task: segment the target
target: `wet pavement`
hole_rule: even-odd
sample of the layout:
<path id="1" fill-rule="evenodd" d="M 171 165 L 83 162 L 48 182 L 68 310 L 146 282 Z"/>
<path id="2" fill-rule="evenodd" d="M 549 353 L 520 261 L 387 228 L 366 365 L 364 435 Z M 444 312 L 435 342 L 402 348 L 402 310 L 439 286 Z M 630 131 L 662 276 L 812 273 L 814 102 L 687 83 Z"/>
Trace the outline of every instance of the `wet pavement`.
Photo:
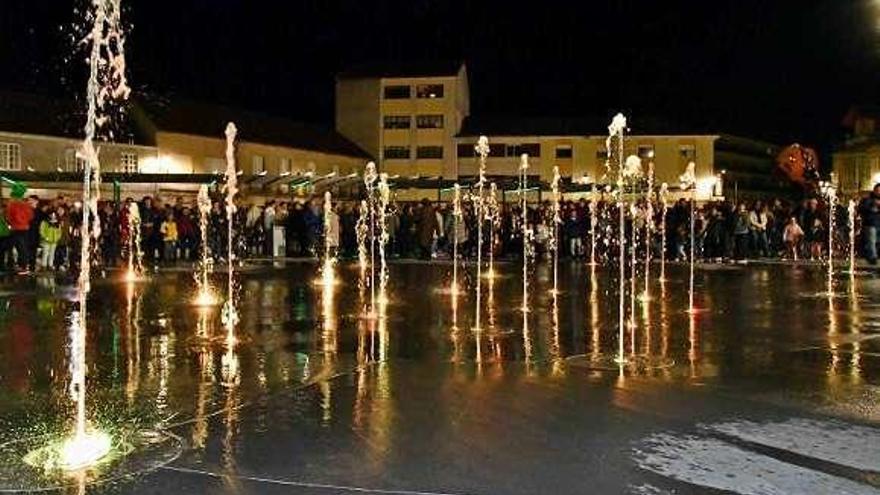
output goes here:
<path id="1" fill-rule="evenodd" d="M 89 343 L 89 408 L 93 423 L 164 431 L 180 439 L 180 454 L 120 479 L 71 487 L 72 493 L 394 493 L 407 494 L 744 493 L 880 493 L 880 274 L 838 275 L 830 295 L 822 266 L 703 266 L 696 269 L 696 314 L 688 314 L 687 266 L 669 266 L 665 284 L 650 278 L 648 299 L 636 301 L 636 326 L 625 330 L 625 352 L 634 366 L 610 367 L 618 348 L 617 285 L 613 270 L 561 264 L 559 296 L 553 297 L 551 271 L 542 264 L 533 275 L 527 319 L 523 319 L 520 270 L 517 264 L 498 264 L 499 279 L 484 284 L 482 331 L 474 332 L 474 295 L 469 289 L 454 306 L 449 292 L 450 264 L 391 263 L 390 302 L 383 320 L 362 318 L 370 291 L 359 289 L 357 267 L 342 264 L 333 291 L 314 284 L 318 268 L 309 262 L 247 268 L 240 276 L 238 345 L 227 351 L 218 308 L 191 307 L 195 287 L 189 270 L 171 270 L 132 285 L 110 278 L 94 283 Z M 67 326 L 74 293 L 69 280 L 36 277 L 3 280 L 0 290 L 0 443 L 66 431 L 71 413 L 67 391 Z M 462 270 L 462 285 L 472 290 L 471 267 Z"/>

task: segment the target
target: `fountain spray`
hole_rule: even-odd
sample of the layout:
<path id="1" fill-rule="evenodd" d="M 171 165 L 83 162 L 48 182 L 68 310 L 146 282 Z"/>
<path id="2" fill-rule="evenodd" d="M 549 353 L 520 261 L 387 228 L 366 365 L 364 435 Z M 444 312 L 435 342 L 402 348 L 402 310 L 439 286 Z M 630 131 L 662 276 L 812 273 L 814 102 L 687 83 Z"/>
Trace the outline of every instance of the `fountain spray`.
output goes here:
<path id="1" fill-rule="evenodd" d="M 376 272 L 375 268 L 376 242 L 376 235 L 375 231 L 376 223 L 376 200 L 375 196 L 376 186 L 376 182 L 378 178 L 376 167 L 374 162 L 368 162 L 365 169 L 364 180 L 367 197 L 367 213 L 368 236 L 370 243 L 370 273 L 369 282 L 371 293 L 371 301 L 369 315 L 371 318 L 375 318 L 377 314 L 376 309 Z"/>
<path id="2" fill-rule="evenodd" d="M 624 353 L 624 335 L 626 311 L 625 306 L 625 280 L 626 276 L 625 241 L 625 200 L 624 196 L 625 176 L 624 147 L 624 135 L 627 125 L 626 117 L 619 113 L 613 118 L 608 128 L 609 134 L 606 140 L 606 147 L 608 154 L 608 163 L 605 167 L 610 167 L 610 162 L 612 155 L 612 145 L 617 144 L 618 173 L 617 178 L 617 205 L 619 217 L 618 247 L 619 263 L 618 340 L 618 351 L 617 362 L 621 367 L 627 362 Z"/>
<path id="3" fill-rule="evenodd" d="M 855 275 L 855 241 L 856 237 L 855 232 L 856 208 L 856 204 L 854 200 L 849 200 L 847 209 L 848 213 L 849 241 L 849 273 L 851 277 Z"/>
<path id="4" fill-rule="evenodd" d="M 695 235 L 695 214 L 696 192 L 696 186 L 695 163 L 690 161 L 684 173 L 679 179 L 682 190 L 690 190 L 690 244 L 689 267 L 689 307 L 688 312 L 692 314 L 695 312 L 694 299 L 694 276 L 695 254 L 695 246 L 696 242 Z"/>
<path id="5" fill-rule="evenodd" d="M 834 231 L 836 227 L 835 215 L 837 204 L 837 192 L 834 183 L 834 175 L 832 172 L 831 180 L 823 185 L 824 193 L 828 202 L 828 234 L 827 279 L 828 293 L 830 298 L 833 294 L 834 266 Z"/>
<path id="6" fill-rule="evenodd" d="M 458 233 L 462 215 L 461 202 L 461 189 L 459 184 L 455 183 L 453 187 L 453 218 L 454 222 L 453 233 L 453 278 L 451 290 L 451 294 L 453 298 L 453 304 L 457 307 L 457 299 L 459 292 L 458 272 L 459 254 L 459 240 Z"/>
<path id="7" fill-rule="evenodd" d="M 379 177 L 377 192 L 378 192 L 378 206 L 377 219 L 380 230 L 379 246 L 380 262 L 379 287 L 379 297 L 378 301 L 383 310 L 381 315 L 384 315 L 384 310 L 388 303 L 387 285 L 389 277 L 388 268 L 386 260 L 386 251 L 387 245 L 390 239 L 390 234 L 388 229 L 387 216 L 390 199 L 390 188 L 388 184 L 388 174 L 382 173 Z"/>
<path id="8" fill-rule="evenodd" d="M 596 227 L 598 220 L 598 208 L 597 185 L 593 183 L 591 193 L 591 200 L 589 204 L 590 222 L 590 267 L 596 267 Z"/>
<path id="9" fill-rule="evenodd" d="M 216 299 L 210 286 L 209 275 L 213 264 L 209 255 L 208 248 L 208 220 L 212 205 L 208 190 L 208 185 L 204 184 L 200 186 L 197 198 L 197 205 L 199 213 L 200 236 L 201 246 L 201 258 L 199 264 L 199 269 L 196 275 L 196 283 L 198 291 L 195 301 L 196 305 L 205 306 L 215 304 Z"/>
<path id="10" fill-rule="evenodd" d="M 654 197 L 654 165 L 653 160 L 648 162 L 646 201 L 645 224 L 645 256 L 644 279 L 644 292 L 641 300 L 646 301 L 650 300 L 650 280 L 652 252 L 652 244 L 654 228 L 654 208 L 653 203 Z"/>
<path id="11" fill-rule="evenodd" d="M 668 210 L 668 184 L 664 182 L 661 185 L 659 193 L 662 207 L 661 212 L 661 248 L 660 252 L 661 260 L 660 274 L 659 279 L 661 283 L 665 283 L 666 265 L 667 237 L 667 226 L 666 222 Z"/>
<path id="12" fill-rule="evenodd" d="M 332 195 L 330 191 L 326 191 L 324 197 L 323 225 L 324 227 L 324 256 L 321 273 L 321 284 L 326 287 L 335 285 L 335 269 L 336 259 L 334 254 L 331 249 L 331 245 L 330 238 L 331 232 L 335 232 L 336 227 L 334 219 L 334 213 L 332 207 Z"/>
<path id="13" fill-rule="evenodd" d="M 475 209 L 475 214 L 477 225 L 477 261 L 475 319 L 475 330 L 479 331 L 481 327 L 482 280 L 482 257 L 483 235 L 483 224 L 485 220 L 484 202 L 484 187 L 486 180 L 485 176 L 486 166 L 486 160 L 490 150 L 487 136 L 480 136 L 478 142 L 475 146 L 475 150 L 479 156 L 479 167 L 477 187 L 477 194 L 474 199 Z"/>
<path id="14" fill-rule="evenodd" d="M 520 179 L 520 186 L 522 218 L 523 258 L 523 265 L 522 269 L 523 277 L 522 287 L 523 291 L 523 298 L 522 309 L 524 316 L 524 328 L 528 326 L 527 318 L 529 298 L 528 292 L 529 286 L 528 274 L 529 264 L 529 258 L 531 255 L 531 245 L 532 231 L 529 226 L 528 215 L 527 197 L 529 158 L 527 154 L 521 154 Z"/>
<path id="15" fill-rule="evenodd" d="M 358 246 L 358 264 L 360 271 L 360 284 L 362 289 L 366 283 L 366 272 L 369 265 L 368 257 L 367 238 L 369 234 L 368 217 L 369 219 L 369 208 L 366 200 L 361 200 L 359 207 L 359 216 L 355 227 Z"/>
<path id="16" fill-rule="evenodd" d="M 136 280 L 143 269 L 142 260 L 143 253 L 141 249 L 141 221 L 139 207 L 134 201 L 128 204 L 128 213 L 127 217 L 128 227 L 128 237 L 127 241 L 128 255 L 128 270 L 126 274 L 127 281 L 132 282 Z"/>
<path id="17" fill-rule="evenodd" d="M 501 218 L 500 212 L 500 208 L 497 197 L 497 186 L 494 182 L 490 184 L 490 191 L 488 196 L 486 208 L 490 231 L 489 240 L 489 249 L 488 253 L 489 257 L 487 278 L 491 280 L 496 277 L 494 259 L 494 255 L 496 239 L 496 231 L 499 226 Z M 493 286 L 490 282 L 490 288 Z"/>
<path id="18" fill-rule="evenodd" d="M 226 158 L 227 166 L 225 174 L 226 178 L 225 191 L 226 195 L 225 204 L 227 227 L 227 299 L 223 306 L 221 314 L 221 320 L 226 329 L 226 352 L 222 358 L 222 374 L 227 383 L 231 383 L 238 378 L 238 359 L 234 351 L 236 343 L 235 328 L 239 318 L 235 305 L 235 289 L 234 266 L 235 253 L 233 248 L 234 236 L 234 218 L 236 210 L 235 197 L 238 192 L 238 174 L 236 169 L 235 148 L 235 142 L 237 131 L 235 124 L 230 122 L 225 129 L 226 143 Z"/>
<path id="19" fill-rule="evenodd" d="M 100 237 L 101 229 L 98 211 L 101 178 L 99 157 L 94 141 L 99 129 L 108 119 L 106 108 L 111 101 L 127 99 L 130 92 L 125 73 L 124 37 L 122 30 L 120 0 L 91 0 L 93 26 L 86 40 L 90 43 L 89 76 L 87 88 L 87 119 L 84 128 L 85 136 L 80 153 L 84 160 L 83 205 L 81 232 L 80 272 L 78 280 L 78 309 L 73 313 L 70 332 L 71 342 L 71 381 L 69 390 L 76 409 L 73 437 L 65 442 L 61 448 L 60 464 L 63 469 L 76 470 L 93 464 L 102 458 L 110 451 L 111 441 L 108 435 L 95 431 L 88 431 L 85 406 L 86 388 L 86 365 L 87 301 L 90 290 L 90 277 L 92 242 Z"/>
<path id="20" fill-rule="evenodd" d="M 554 173 L 551 185 L 552 196 L 553 200 L 552 207 L 552 228 L 550 231 L 550 239 L 549 246 L 553 254 L 553 293 L 555 302 L 558 291 L 558 277 L 559 243 L 559 226 L 562 222 L 561 215 L 561 199 L 559 182 L 561 178 L 558 166 L 554 166 Z"/>

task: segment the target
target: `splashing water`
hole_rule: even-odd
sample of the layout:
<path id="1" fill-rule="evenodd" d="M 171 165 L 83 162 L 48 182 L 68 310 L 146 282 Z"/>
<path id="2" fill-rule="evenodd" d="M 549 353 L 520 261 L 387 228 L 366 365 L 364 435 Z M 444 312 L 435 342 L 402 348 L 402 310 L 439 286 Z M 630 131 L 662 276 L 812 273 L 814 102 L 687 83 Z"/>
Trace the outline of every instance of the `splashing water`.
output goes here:
<path id="1" fill-rule="evenodd" d="M 827 224 L 828 235 L 827 242 L 828 242 L 827 265 L 827 288 L 829 297 L 834 293 L 834 233 L 836 226 L 835 216 L 838 198 L 836 188 L 833 182 L 833 175 L 832 181 L 822 184 L 823 193 L 828 201 L 828 226 Z"/>
<path id="2" fill-rule="evenodd" d="M 194 303 L 200 306 L 208 306 L 216 304 L 216 298 L 209 283 L 209 277 L 213 264 L 209 255 L 208 248 L 208 220 L 212 205 L 208 190 L 208 186 L 204 184 L 200 186 L 197 198 L 197 205 L 199 213 L 200 238 L 201 246 L 201 253 L 199 265 L 199 269 L 195 275 L 197 290 L 197 294 Z"/>
<path id="3" fill-rule="evenodd" d="M 589 204 L 590 222 L 590 266 L 594 268 L 597 265 L 596 256 L 597 238 L 596 233 L 597 233 L 596 228 L 598 221 L 598 208 L 597 185 L 593 183 L 591 190 L 591 200 Z"/>
<path id="4" fill-rule="evenodd" d="M 323 220 L 324 230 L 324 254 L 321 272 L 320 282 L 324 287 L 333 286 L 336 284 L 335 273 L 336 258 L 333 249 L 336 245 L 335 238 L 338 232 L 338 225 L 337 218 L 332 205 L 332 195 L 330 191 L 326 191 L 324 201 L 324 216 Z"/>
<path id="5" fill-rule="evenodd" d="M 608 128 L 609 134 L 606 140 L 606 147 L 609 165 L 613 155 L 612 145 L 616 144 L 617 150 L 616 154 L 618 162 L 617 187 L 617 205 L 619 217 L 618 249 L 619 277 L 618 326 L 618 351 L 617 362 L 622 367 L 626 362 L 624 351 L 624 335 L 626 314 L 625 303 L 625 279 L 626 275 L 625 242 L 625 200 L 624 196 L 625 174 L 624 151 L 624 134 L 627 125 L 626 118 L 619 112 L 614 118 Z"/>
<path id="6" fill-rule="evenodd" d="M 562 222 L 560 214 L 561 212 L 560 175 L 558 166 L 554 166 L 553 170 L 554 174 L 551 182 L 552 200 L 552 218 L 551 216 L 552 227 L 550 231 L 549 247 L 553 255 L 553 286 L 552 293 L 554 297 L 554 303 L 559 292 L 558 279 L 559 243 L 559 227 Z"/>
<path id="7" fill-rule="evenodd" d="M 379 315 L 384 315 L 384 309 L 389 302 L 387 290 L 389 275 L 386 257 L 386 250 L 390 237 L 387 218 L 390 201 L 390 190 L 387 174 L 383 173 L 379 177 L 377 192 L 378 192 L 378 206 L 377 217 L 380 233 L 378 246 L 379 246 L 380 263 L 379 284 L 379 297 L 377 302 L 382 306 L 383 310 Z"/>
<path id="8" fill-rule="evenodd" d="M 378 176 L 374 162 L 368 162 L 364 174 L 364 181 L 367 197 L 367 218 L 370 259 L 369 265 L 370 271 L 369 284 L 371 293 L 370 306 L 368 314 L 371 318 L 375 318 L 378 314 L 376 310 L 376 272 L 375 268 L 376 242 L 376 183 Z"/>
<path id="9" fill-rule="evenodd" d="M 665 283 L 666 265 L 667 237 L 667 226 L 666 222 L 668 211 L 668 184 L 664 182 L 661 185 L 659 193 L 661 204 L 661 247 L 660 252 L 661 260 L 660 272 L 659 279 L 661 283 Z"/>
<path id="10" fill-rule="evenodd" d="M 522 272 L 523 276 L 522 287 L 522 294 L 523 300 L 522 304 L 523 320 L 523 325 L 524 329 L 528 327 L 529 297 L 529 279 L 528 275 L 529 267 L 529 259 L 532 255 L 532 240 L 533 232 L 529 225 L 527 198 L 529 159 L 527 154 L 521 154 L 520 177 L 520 188 L 522 216 L 523 261 Z"/>
<path id="11" fill-rule="evenodd" d="M 122 29 L 120 0 L 93 0 L 91 4 L 92 28 L 86 40 L 90 44 L 89 67 L 89 76 L 87 88 L 87 120 L 84 128 L 85 136 L 80 154 L 84 161 L 83 204 L 83 218 L 81 228 L 80 272 L 78 280 L 78 307 L 72 316 L 70 333 L 71 347 L 70 373 L 71 377 L 70 392 L 76 411 L 73 437 L 62 446 L 60 464 L 63 469 L 74 470 L 93 464 L 109 453 L 112 444 L 104 433 L 88 430 L 85 405 L 86 391 L 86 364 L 87 300 L 90 289 L 90 277 L 92 242 L 100 237 L 101 229 L 98 211 L 101 178 L 99 155 L 94 142 L 99 129 L 107 120 L 107 107 L 112 101 L 127 99 L 130 92 L 125 73 L 124 35 Z"/>
<path id="12" fill-rule="evenodd" d="M 459 258 L 459 244 L 460 240 L 458 234 L 462 215 L 461 202 L 461 191 L 459 183 L 455 183 L 453 187 L 453 218 L 454 222 L 453 233 L 453 277 L 451 289 L 451 294 L 453 298 L 453 304 L 457 307 L 457 297 L 459 293 L 458 268 Z"/>
<path id="13" fill-rule="evenodd" d="M 653 200 L 654 200 L 654 162 L 649 160 L 647 174 L 646 206 L 645 217 L 645 250 L 644 283 L 644 291 L 642 295 L 642 300 L 646 301 L 650 300 L 650 280 L 652 253 L 652 247 L 653 235 L 655 228 Z"/>
<path id="14" fill-rule="evenodd" d="M 496 239 L 496 232 L 500 224 L 501 218 L 501 214 L 497 196 L 497 185 L 491 182 L 486 207 L 486 213 L 490 228 L 489 237 L 489 249 L 488 254 L 489 256 L 488 267 L 486 276 L 490 281 L 496 277 L 494 258 Z"/>
<path id="15" fill-rule="evenodd" d="M 695 217 L 696 187 L 695 162 L 689 162 L 684 174 L 679 177 L 679 179 L 682 190 L 690 190 L 690 242 L 689 265 L 689 304 L 688 313 L 695 313 L 694 298 L 694 277 L 695 255 L 695 246 L 696 242 L 695 235 Z"/>
<path id="16" fill-rule="evenodd" d="M 856 238 L 855 231 L 856 209 L 856 204 L 854 200 L 849 200 L 847 209 L 848 215 L 849 243 L 849 274 L 853 277 L 855 274 L 855 244 Z"/>
<path id="17" fill-rule="evenodd" d="M 368 224 L 369 212 L 368 204 L 366 200 L 361 200 L 359 207 L 359 216 L 355 227 L 358 246 L 358 264 L 360 272 L 360 277 L 359 281 L 361 288 L 365 287 L 367 270 L 369 266 L 368 255 L 367 238 L 369 234 L 369 228 Z"/>
<path id="18" fill-rule="evenodd" d="M 481 327 L 482 283 L 482 258 L 483 236 L 483 224 L 485 220 L 484 202 L 484 187 L 486 180 L 485 176 L 486 166 L 486 160 L 490 150 L 487 136 L 480 136 L 476 145 L 475 150 L 479 156 L 479 167 L 477 187 L 477 194 L 474 198 L 475 214 L 477 225 L 477 261 L 475 319 L 475 330 L 479 331 Z"/>
<path id="19" fill-rule="evenodd" d="M 130 282 L 135 282 L 143 271 L 142 259 L 143 255 L 141 247 L 141 221 L 139 208 L 136 202 L 131 202 L 128 206 L 127 218 L 128 228 L 127 250 L 128 248 L 128 269 L 126 273 L 126 280 Z"/>
<path id="20" fill-rule="evenodd" d="M 239 318 L 235 304 L 234 251 L 233 247 L 234 231 L 234 218 L 236 210 L 235 197 L 238 191 L 238 179 L 235 156 L 235 141 L 237 134 L 235 123 L 229 123 L 226 128 L 226 156 L 227 166 L 225 174 L 226 178 L 225 190 L 226 196 L 225 203 L 227 223 L 227 299 L 223 307 L 221 320 L 226 329 L 226 352 L 222 358 L 222 373 L 226 381 L 230 382 L 238 377 L 238 359 L 234 351 L 236 343 L 235 328 Z"/>
<path id="21" fill-rule="evenodd" d="M 637 240 L 638 230 L 636 226 L 640 211 L 635 198 L 630 206 L 631 227 L 630 260 L 630 268 L 631 272 L 629 297 L 630 301 L 629 320 L 629 325 L 632 331 L 631 344 L 635 350 L 636 308 L 637 248 L 639 244 Z M 636 182 L 643 176 L 641 160 L 638 156 L 631 155 L 626 158 L 623 173 L 625 181 L 632 181 L 634 192 Z M 626 183 L 624 183 L 624 189 L 621 193 L 625 192 Z"/>

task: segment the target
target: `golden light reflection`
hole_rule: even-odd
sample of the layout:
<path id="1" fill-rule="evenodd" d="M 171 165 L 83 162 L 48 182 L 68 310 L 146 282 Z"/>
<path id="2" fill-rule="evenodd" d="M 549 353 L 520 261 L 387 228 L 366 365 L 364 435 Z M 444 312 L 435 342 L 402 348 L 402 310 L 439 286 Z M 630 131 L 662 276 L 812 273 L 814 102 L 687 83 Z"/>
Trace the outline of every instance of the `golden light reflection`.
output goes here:
<path id="1" fill-rule="evenodd" d="M 592 362 L 598 362 L 600 355 L 600 323 L 598 294 L 599 290 L 595 263 L 591 267 L 591 273 L 590 282 L 591 286 L 590 295 L 590 318 L 591 334 L 590 351 Z"/>
<path id="2" fill-rule="evenodd" d="M 125 390 L 127 399 L 130 404 L 134 402 L 139 388 L 140 368 L 140 318 L 142 295 L 136 295 L 134 284 L 127 284 L 126 289 L 126 364 L 127 370 Z"/>

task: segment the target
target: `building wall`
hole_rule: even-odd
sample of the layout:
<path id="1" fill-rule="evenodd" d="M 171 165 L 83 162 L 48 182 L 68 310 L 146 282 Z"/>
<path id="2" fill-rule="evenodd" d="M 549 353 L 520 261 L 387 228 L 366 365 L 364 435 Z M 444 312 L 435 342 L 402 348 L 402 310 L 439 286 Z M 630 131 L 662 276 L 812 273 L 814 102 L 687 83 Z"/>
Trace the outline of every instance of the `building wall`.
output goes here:
<path id="1" fill-rule="evenodd" d="M 469 113 L 469 94 L 466 71 L 463 65 L 457 74 L 441 77 L 383 78 L 361 79 L 342 79 L 337 82 L 336 105 L 337 131 L 360 146 L 376 158 L 380 169 L 392 175 L 413 176 L 439 176 L 450 178 L 457 177 L 455 150 L 455 137 L 460 130 L 464 119 Z M 443 128 L 418 128 L 418 116 L 443 115 Z M 420 85 L 443 85 L 443 95 L 433 98 L 420 98 L 417 89 Z M 408 87 L 410 92 L 408 98 L 387 98 L 384 89 L 395 86 Z M 385 128 L 385 117 L 409 117 L 408 128 Z M 418 157 L 418 147 L 442 147 L 442 158 Z M 386 156 L 388 147 L 406 148 L 409 152 L 409 158 L 397 158 Z"/>
<path id="2" fill-rule="evenodd" d="M 336 130 L 341 134 L 359 146 L 374 158 L 380 157 L 380 139 L 381 119 L 379 110 L 381 97 L 381 80 L 376 78 L 361 78 L 357 79 L 337 79 L 335 95 L 336 101 L 335 114 Z"/>
<path id="3" fill-rule="evenodd" d="M 82 141 L 67 138 L 13 133 L 0 131 L 0 143 L 11 143 L 19 145 L 20 155 L 20 171 L 27 171 L 29 167 L 38 172 L 71 171 L 76 171 L 75 152 L 81 148 Z M 121 166 L 123 153 L 128 153 L 136 155 L 140 164 L 157 157 L 157 149 L 153 147 L 112 143 L 98 143 L 99 151 L 99 159 L 103 170 L 115 172 L 122 171 Z"/>
<path id="4" fill-rule="evenodd" d="M 880 145 L 856 151 L 841 151 L 833 154 L 833 170 L 837 178 L 840 193 L 844 195 L 854 195 L 871 190 L 874 184 L 880 182 Z"/>

